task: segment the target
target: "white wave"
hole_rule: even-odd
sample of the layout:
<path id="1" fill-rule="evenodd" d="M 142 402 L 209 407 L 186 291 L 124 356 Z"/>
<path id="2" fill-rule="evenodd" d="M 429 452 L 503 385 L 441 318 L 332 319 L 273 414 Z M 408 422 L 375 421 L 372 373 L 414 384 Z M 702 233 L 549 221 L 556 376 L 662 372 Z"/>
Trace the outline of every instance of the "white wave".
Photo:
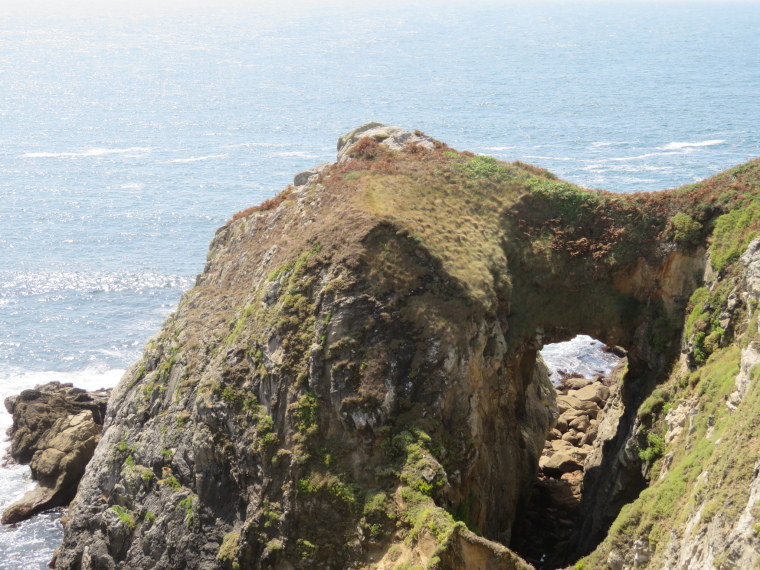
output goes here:
<path id="1" fill-rule="evenodd" d="M 228 145 L 224 145 L 223 149 L 224 148 L 234 148 L 249 147 L 253 147 L 274 148 L 279 147 L 290 146 L 289 145 L 278 143 L 252 142 L 247 142 L 245 143 L 240 143 Z"/>
<path id="2" fill-rule="evenodd" d="M 0 374 L 0 399 L 4 399 L 9 396 L 17 394 L 23 390 L 33 388 L 37 385 L 55 381 L 63 383 L 71 383 L 76 387 L 91 390 L 114 387 L 124 373 L 125 369 L 113 369 L 102 366 L 93 366 L 77 371 L 64 372 L 58 371 L 30 371 L 7 369 Z M 3 406 L 0 410 L 0 418 L 9 415 Z"/>
<path id="3" fill-rule="evenodd" d="M 622 172 L 632 173 L 641 172 L 671 172 L 675 167 L 670 166 L 636 165 L 618 163 L 611 165 L 604 164 L 604 160 L 589 164 L 580 169 L 584 171 L 596 173 L 607 173 L 611 172 L 615 173 Z"/>
<path id="4" fill-rule="evenodd" d="M 189 163 L 211 159 L 216 158 L 224 158 L 228 156 L 227 154 L 219 154 L 215 155 L 210 155 L 199 157 L 193 157 L 181 159 L 176 159 L 168 161 L 170 163 Z"/>
<path id="5" fill-rule="evenodd" d="M 622 177 L 621 180 L 628 183 L 635 183 L 639 184 L 650 183 L 654 183 L 658 181 L 655 179 L 648 179 L 633 177 Z"/>
<path id="6" fill-rule="evenodd" d="M 132 190 L 141 190 L 145 188 L 145 185 L 141 183 L 130 183 L 120 186 L 121 189 Z"/>
<path id="7" fill-rule="evenodd" d="M 598 142 L 592 142 L 590 145 L 591 147 L 596 148 L 610 146 L 616 146 L 628 144 L 630 143 L 626 142 L 616 142 L 600 141 Z"/>
<path id="8" fill-rule="evenodd" d="M 616 356 L 602 350 L 604 345 L 599 341 L 587 335 L 578 335 L 569 341 L 545 345 L 541 351 L 542 356 L 550 370 L 552 380 L 556 382 L 561 378 L 560 369 L 566 373 L 576 372 L 589 379 L 596 374 L 608 375 L 620 359 Z"/>
<path id="9" fill-rule="evenodd" d="M 21 158 L 60 158 L 65 157 L 69 158 L 78 157 L 88 157 L 137 152 L 150 152 L 150 147 L 129 147 L 131 148 L 119 149 L 93 148 L 80 152 L 32 152 L 23 154 Z"/>
<path id="10" fill-rule="evenodd" d="M 518 147 L 511 146 L 507 146 L 505 147 L 484 147 L 484 150 L 496 151 L 500 151 L 511 150 L 516 148 Z"/>
<path id="11" fill-rule="evenodd" d="M 687 150 L 683 151 L 663 152 L 647 153 L 640 155 L 629 157 L 615 157 L 607 159 L 609 161 L 620 161 L 639 160 L 659 156 L 677 155 L 684 154 L 691 151 Z"/>
<path id="12" fill-rule="evenodd" d="M 286 152 L 274 153 L 278 156 L 306 158 L 314 159 L 319 158 L 319 156 L 308 152 L 298 151 L 292 151 L 290 152 Z"/>
<path id="13" fill-rule="evenodd" d="M 562 161 L 566 161 L 577 160 L 569 157 L 555 157 L 535 155 L 525 155 L 524 158 L 532 159 L 549 160 Z"/>
<path id="14" fill-rule="evenodd" d="M 662 147 L 658 147 L 658 150 L 682 150 L 695 148 L 700 147 L 711 146 L 725 143 L 726 140 L 715 139 L 717 140 L 710 140 L 699 142 L 673 142 L 669 143 Z"/>

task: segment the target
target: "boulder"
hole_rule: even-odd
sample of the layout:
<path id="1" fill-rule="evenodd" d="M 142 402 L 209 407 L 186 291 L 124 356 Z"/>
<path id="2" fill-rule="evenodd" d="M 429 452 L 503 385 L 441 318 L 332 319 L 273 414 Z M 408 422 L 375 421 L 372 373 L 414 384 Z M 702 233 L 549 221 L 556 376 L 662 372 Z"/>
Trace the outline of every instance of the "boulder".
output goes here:
<path id="1" fill-rule="evenodd" d="M 569 378 L 564 381 L 564 385 L 569 389 L 578 390 L 587 386 L 593 382 L 588 379 L 582 378 L 572 377 L 574 378 Z"/>
<path id="2" fill-rule="evenodd" d="M 564 395 L 558 396 L 556 401 L 560 414 L 562 414 L 566 411 L 571 409 L 576 410 L 581 406 L 581 401 L 579 400 L 573 395 L 567 394 L 569 395 Z"/>
<path id="3" fill-rule="evenodd" d="M 609 388 L 601 384 L 591 384 L 577 391 L 573 396 L 582 402 L 593 402 L 597 404 L 603 404 L 609 397 Z"/>
<path id="4" fill-rule="evenodd" d="M 541 457 L 539 464 L 540 470 L 549 475 L 557 475 L 562 473 L 566 473 L 582 469 L 582 462 L 579 462 L 571 456 L 563 453 L 556 453 L 550 457 Z"/>
<path id="5" fill-rule="evenodd" d="M 583 414 L 578 416 L 569 423 L 569 427 L 574 429 L 579 432 L 585 432 L 590 426 L 590 420 L 588 415 Z"/>
<path id="6" fill-rule="evenodd" d="M 376 122 L 372 122 L 361 126 L 340 137 L 337 146 L 338 153 L 337 157 L 339 162 L 350 159 L 348 154 L 353 146 L 365 137 L 373 139 L 393 150 L 400 150 L 409 143 L 429 149 L 435 148 L 435 141 L 430 137 L 418 132 L 412 133 L 399 127 L 387 126 Z"/>
<path id="7" fill-rule="evenodd" d="M 598 432 L 598 422 L 595 420 L 590 420 L 590 424 L 580 442 L 581 445 L 591 445 L 596 440 Z"/>
<path id="8" fill-rule="evenodd" d="M 556 428 L 553 428 L 547 435 L 547 441 L 550 441 L 560 439 L 562 435 L 562 432 Z"/>
<path id="9" fill-rule="evenodd" d="M 315 181 L 320 173 L 332 163 L 326 162 L 320 164 L 313 168 L 299 173 L 295 175 L 294 180 L 294 186 L 300 186 L 308 184 Z"/>
<path id="10" fill-rule="evenodd" d="M 71 385 L 54 382 L 21 392 L 18 396 L 6 398 L 5 407 L 13 417 L 13 425 L 10 431 L 11 441 L 10 458 L 18 463 L 29 464 L 33 479 L 38 481 L 38 486 L 4 511 L 0 522 L 7 524 L 23 521 L 44 510 L 68 504 L 73 498 L 80 480 L 100 438 L 108 398 L 110 391 L 86 392 Z"/>
<path id="11" fill-rule="evenodd" d="M 569 431 L 563 434 L 561 440 L 569 443 L 575 446 L 579 445 L 582 438 L 584 434 L 578 432 L 574 429 L 570 427 Z"/>

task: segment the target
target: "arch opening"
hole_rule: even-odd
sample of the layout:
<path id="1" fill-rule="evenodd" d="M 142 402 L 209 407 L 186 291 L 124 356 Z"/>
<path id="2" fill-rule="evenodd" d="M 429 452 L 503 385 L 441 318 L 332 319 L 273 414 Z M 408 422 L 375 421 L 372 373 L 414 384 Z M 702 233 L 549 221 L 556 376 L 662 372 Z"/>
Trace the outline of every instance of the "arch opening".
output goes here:
<path id="1" fill-rule="evenodd" d="M 548 368 L 550 378 L 557 391 L 558 416 L 557 424 L 547 437 L 529 502 L 522 506 L 509 546 L 539 570 L 551 570 L 564 566 L 566 548 L 578 523 L 586 462 L 595 452 L 594 447 L 607 404 L 616 395 L 627 361 L 627 351 L 619 346 L 611 347 L 587 335 L 577 335 L 569 340 L 544 345 L 539 354 Z"/>

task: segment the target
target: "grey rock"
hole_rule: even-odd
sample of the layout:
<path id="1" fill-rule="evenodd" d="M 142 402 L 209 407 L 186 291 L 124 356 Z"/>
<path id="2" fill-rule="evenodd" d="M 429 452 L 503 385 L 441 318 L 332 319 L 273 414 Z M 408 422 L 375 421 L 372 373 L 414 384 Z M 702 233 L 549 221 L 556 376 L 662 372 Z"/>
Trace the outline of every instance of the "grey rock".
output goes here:
<path id="1" fill-rule="evenodd" d="M 361 126 L 340 137 L 337 146 L 338 153 L 337 158 L 339 163 L 349 158 L 348 154 L 355 144 L 365 137 L 371 138 L 393 150 L 400 150 L 407 144 L 413 144 L 432 150 L 435 146 L 434 140 L 430 136 L 410 132 L 398 127 L 388 126 L 376 122 L 372 122 Z"/>
<path id="2" fill-rule="evenodd" d="M 742 279 L 742 285 L 744 289 L 756 298 L 760 297 L 760 237 L 753 239 L 739 260 L 746 266 Z"/>
<path id="3" fill-rule="evenodd" d="M 295 175 L 294 180 L 294 186 L 300 186 L 308 184 L 314 182 L 322 171 L 332 163 L 326 162 L 320 164 L 313 168 L 299 173 Z"/>

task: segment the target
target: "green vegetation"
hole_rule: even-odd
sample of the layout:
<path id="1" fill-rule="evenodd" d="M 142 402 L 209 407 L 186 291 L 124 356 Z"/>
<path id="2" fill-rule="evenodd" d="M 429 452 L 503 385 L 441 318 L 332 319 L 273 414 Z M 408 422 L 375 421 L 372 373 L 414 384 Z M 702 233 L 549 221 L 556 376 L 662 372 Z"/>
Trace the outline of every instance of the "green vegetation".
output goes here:
<path id="1" fill-rule="evenodd" d="M 391 439 L 389 447 L 390 454 L 400 460 L 401 466 L 399 479 L 413 489 L 427 495 L 431 495 L 436 490 L 442 487 L 446 479 L 444 470 L 429 449 L 432 441 L 429 435 L 417 428 L 410 428 L 399 433 Z"/>
<path id="2" fill-rule="evenodd" d="M 167 486 L 174 491 L 179 490 L 182 486 L 180 482 L 176 478 L 173 474 L 169 473 L 157 483 Z"/>
<path id="3" fill-rule="evenodd" d="M 134 529 L 136 525 L 134 517 L 132 512 L 117 505 L 111 506 L 111 510 L 117 514 L 121 522 L 127 529 L 132 530 Z"/>
<path id="4" fill-rule="evenodd" d="M 639 451 L 639 456 L 643 461 L 652 462 L 663 456 L 665 447 L 665 442 L 662 436 L 649 432 L 646 437 L 648 445 L 646 448 Z"/>
<path id="5" fill-rule="evenodd" d="M 689 215 L 682 212 L 678 212 L 671 218 L 670 223 L 673 229 L 674 236 L 674 240 L 685 245 L 694 246 L 699 245 L 701 238 L 702 224 L 696 221 Z"/>
<path id="6" fill-rule="evenodd" d="M 317 429 L 318 405 L 316 397 L 312 393 L 308 393 L 301 396 L 298 401 L 290 406 L 294 417 L 293 425 L 301 432 L 308 434 Z"/>
<path id="7" fill-rule="evenodd" d="M 652 479 L 650 486 L 641 493 L 637 500 L 622 509 L 603 544 L 588 559 L 589 568 L 601 564 L 610 548 L 627 549 L 637 537 L 648 536 L 657 557 L 662 555 L 668 544 L 670 529 L 682 529 L 687 521 L 699 513 L 701 523 L 706 524 L 717 516 L 730 525 L 741 514 L 749 497 L 749 484 L 753 476 L 755 459 L 760 451 L 760 441 L 747 435 L 760 427 L 760 389 L 755 382 L 742 402 L 738 412 L 732 412 L 724 403 L 734 389 L 735 379 L 739 371 L 740 349 L 736 346 L 716 349 L 700 367 L 683 381 L 677 372 L 645 402 L 638 415 L 654 427 L 646 433 L 646 445 L 639 453 L 641 460 L 653 462 L 669 451 L 672 455 L 669 469 L 663 477 Z M 662 426 L 670 394 L 677 390 L 681 391 L 681 397 L 696 400 L 697 414 L 691 420 L 691 429 L 685 430 L 668 446 L 655 427 Z"/>
<path id="8" fill-rule="evenodd" d="M 223 537 L 222 543 L 218 551 L 216 558 L 221 563 L 223 567 L 232 570 L 239 570 L 240 566 L 238 559 L 239 555 L 238 543 L 240 535 L 238 532 L 230 532 Z"/>
<path id="9" fill-rule="evenodd" d="M 312 473 L 308 478 L 298 479 L 296 487 L 299 493 L 308 496 L 320 496 L 327 499 L 332 505 L 336 507 L 352 513 L 356 513 L 360 512 L 360 504 L 357 494 L 358 488 L 356 485 L 345 483 L 338 475 L 326 473 L 320 474 L 316 473 Z"/>
<path id="10" fill-rule="evenodd" d="M 461 525 L 464 523 L 457 523 L 449 513 L 437 506 L 428 496 L 409 488 L 402 488 L 400 492 L 406 508 L 400 512 L 401 518 L 409 524 L 411 528 L 407 535 L 406 542 L 411 544 L 418 539 L 423 531 L 427 531 L 436 542 L 440 544 L 445 542 L 448 537 L 454 530 L 457 525 Z"/>
<path id="11" fill-rule="evenodd" d="M 189 496 L 178 502 L 177 509 L 183 509 L 185 512 L 185 527 L 191 527 L 194 519 L 193 502 L 193 496 Z"/>
<path id="12" fill-rule="evenodd" d="M 716 220 L 713 235 L 713 244 L 711 248 L 711 265 L 719 273 L 724 272 L 729 265 L 736 262 L 752 240 L 760 234 L 760 203 L 753 202 L 745 206 L 729 212 L 721 216 Z"/>
<path id="13" fill-rule="evenodd" d="M 505 164 L 492 157 L 478 155 L 480 156 L 474 156 L 461 163 L 457 163 L 457 165 L 463 173 L 472 178 L 487 180 L 495 182 L 507 182 L 515 178 L 517 169 L 511 166 Z"/>

